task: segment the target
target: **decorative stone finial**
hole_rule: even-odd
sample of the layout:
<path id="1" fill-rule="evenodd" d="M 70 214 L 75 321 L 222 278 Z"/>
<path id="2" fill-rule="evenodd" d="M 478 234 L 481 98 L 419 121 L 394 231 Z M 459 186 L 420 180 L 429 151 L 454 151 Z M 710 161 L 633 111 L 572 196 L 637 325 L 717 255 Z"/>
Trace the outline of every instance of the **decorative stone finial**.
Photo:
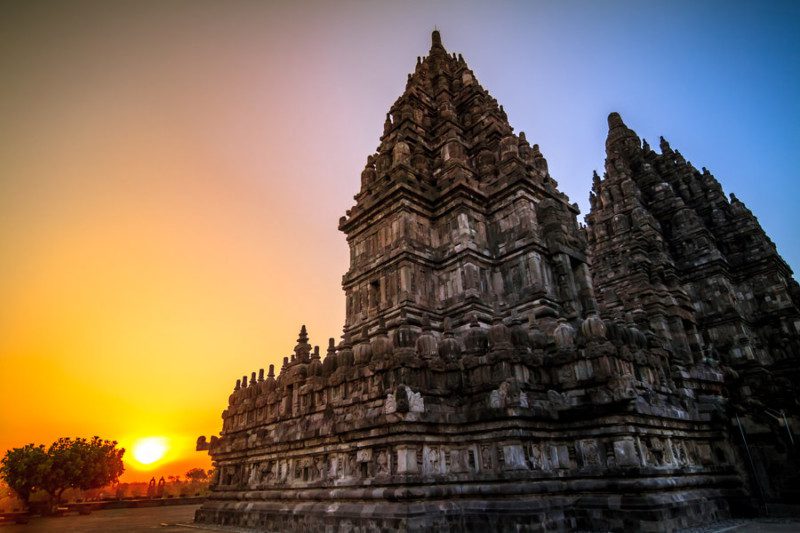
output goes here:
<path id="1" fill-rule="evenodd" d="M 308 342 L 309 337 L 307 331 L 306 326 L 302 325 L 294 352 L 295 352 L 295 360 L 302 363 L 308 363 L 309 355 L 311 352 L 311 346 Z"/>
<path id="2" fill-rule="evenodd" d="M 443 338 L 439 345 L 439 354 L 445 361 L 454 361 L 462 351 L 461 343 L 453 336 L 451 320 L 449 317 L 445 317 L 442 324 L 443 330 Z"/>
<path id="3" fill-rule="evenodd" d="M 372 356 L 372 350 L 370 342 L 369 329 L 368 325 L 364 325 L 362 329 L 362 333 L 360 341 L 354 348 L 354 359 L 356 365 L 364 365 L 368 364 Z"/>
<path id="4" fill-rule="evenodd" d="M 439 31 L 435 29 L 432 33 L 432 48 L 435 47 L 443 47 L 441 36 Z"/>
<path id="5" fill-rule="evenodd" d="M 469 325 L 469 329 L 464 333 L 463 337 L 466 350 L 474 355 L 481 354 L 485 352 L 488 346 L 488 336 L 487 331 L 481 328 L 477 313 L 473 311 L 468 315 Z"/>
<path id="6" fill-rule="evenodd" d="M 367 162 L 363 171 L 362 170 L 361 179 L 362 189 L 367 188 L 376 179 L 375 161 L 374 157 L 371 155 L 367 157 Z"/>
<path id="7" fill-rule="evenodd" d="M 349 332 L 345 331 L 343 335 L 337 351 L 337 362 L 338 366 L 345 367 L 352 366 L 354 363 L 354 354 L 351 343 L 351 336 Z"/>
<path id="8" fill-rule="evenodd" d="M 621 117 L 621 115 L 617 112 L 613 112 L 608 115 L 608 123 L 609 129 L 617 127 L 626 127 Z"/>
<path id="9" fill-rule="evenodd" d="M 274 378 L 275 374 L 274 364 L 270 364 L 269 366 L 267 378 Z"/>
<path id="10" fill-rule="evenodd" d="M 371 339 L 370 344 L 373 357 L 382 357 L 392 352 L 392 344 L 387 335 L 387 330 L 384 318 L 379 316 L 378 328 L 375 336 Z"/>
<path id="11" fill-rule="evenodd" d="M 574 347 L 575 331 L 573 327 L 563 318 L 559 318 L 557 327 L 553 330 L 553 335 L 556 345 L 559 350 L 569 350 Z"/>
<path id="12" fill-rule="evenodd" d="M 424 359 L 429 359 L 438 355 L 438 343 L 431 331 L 431 322 L 429 317 L 425 316 L 422 327 L 422 334 L 416 339 L 416 351 L 418 355 Z"/>
<path id="13" fill-rule="evenodd" d="M 264 380 L 264 370 L 262 367 L 260 370 L 259 368 L 258 378 L 258 382 L 263 382 Z"/>
<path id="14" fill-rule="evenodd" d="M 335 343 L 335 339 L 332 337 L 330 337 L 327 349 L 326 357 L 330 357 L 331 355 L 335 354 L 336 350 Z"/>
<path id="15" fill-rule="evenodd" d="M 606 326 L 596 311 L 591 311 L 584 320 L 581 325 L 581 332 L 585 338 L 594 341 L 600 341 L 606 338 Z"/>

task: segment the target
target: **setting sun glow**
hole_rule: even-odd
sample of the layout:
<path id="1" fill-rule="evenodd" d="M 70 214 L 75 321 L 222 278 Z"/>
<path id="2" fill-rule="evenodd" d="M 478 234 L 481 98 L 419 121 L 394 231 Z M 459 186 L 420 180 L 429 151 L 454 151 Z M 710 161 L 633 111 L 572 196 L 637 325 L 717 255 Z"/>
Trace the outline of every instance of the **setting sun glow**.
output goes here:
<path id="1" fill-rule="evenodd" d="M 132 450 L 132 455 L 136 461 L 143 465 L 150 465 L 158 461 L 163 458 L 168 449 L 167 440 L 161 437 L 150 437 L 137 440 L 134 444 Z"/>

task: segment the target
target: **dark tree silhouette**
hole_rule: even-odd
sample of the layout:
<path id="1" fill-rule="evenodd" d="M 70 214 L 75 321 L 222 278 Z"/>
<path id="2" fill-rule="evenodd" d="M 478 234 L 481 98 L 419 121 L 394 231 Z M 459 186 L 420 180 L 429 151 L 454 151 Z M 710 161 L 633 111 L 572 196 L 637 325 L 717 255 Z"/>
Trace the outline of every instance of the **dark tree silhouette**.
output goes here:
<path id="1" fill-rule="evenodd" d="M 57 505 L 65 489 L 72 488 L 86 490 L 100 487 L 116 482 L 124 470 L 122 459 L 125 449 L 116 449 L 116 441 L 103 440 L 95 436 L 90 440 L 79 438 L 62 438 L 52 444 L 46 451 L 43 445 L 37 446 L 30 444 L 22 448 L 16 448 L 8 451 L 2 462 L 0 472 L 8 484 L 20 497 L 27 504 L 33 491 L 40 489 L 48 493 L 52 505 Z"/>
<path id="2" fill-rule="evenodd" d="M 200 468 L 193 468 L 186 472 L 185 476 L 188 480 L 193 481 L 205 481 L 208 477 L 208 473 L 204 469 Z"/>
<path id="3" fill-rule="evenodd" d="M 29 444 L 23 447 L 8 450 L 0 463 L 0 474 L 8 485 L 24 503 L 26 507 L 33 492 L 41 488 L 42 482 L 49 467 L 49 458 L 43 445 Z"/>

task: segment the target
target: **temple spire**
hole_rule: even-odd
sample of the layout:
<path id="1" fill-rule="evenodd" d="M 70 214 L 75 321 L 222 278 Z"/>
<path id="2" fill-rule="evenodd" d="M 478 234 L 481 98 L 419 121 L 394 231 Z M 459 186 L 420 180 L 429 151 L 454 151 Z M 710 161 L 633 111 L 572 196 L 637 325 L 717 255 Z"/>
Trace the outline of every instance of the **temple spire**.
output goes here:
<path id="1" fill-rule="evenodd" d="M 641 142 L 635 132 L 627 127 L 623 121 L 619 113 L 613 112 L 608 115 L 608 135 L 606 141 L 606 147 L 607 155 L 624 153 L 632 151 L 638 151 L 641 146 Z"/>
<path id="2" fill-rule="evenodd" d="M 445 56 L 449 57 L 445 48 L 442 43 L 441 36 L 438 30 L 433 30 L 431 38 L 431 47 L 429 52 L 429 56 L 434 57 L 440 57 Z"/>
<path id="3" fill-rule="evenodd" d="M 295 359 L 299 362 L 308 363 L 311 350 L 311 346 L 308 342 L 309 337 L 308 336 L 306 326 L 302 324 L 301 328 L 294 351 L 295 353 Z"/>
<path id="4" fill-rule="evenodd" d="M 608 117 L 608 125 L 610 130 L 614 128 L 621 127 L 626 127 L 622 119 L 620 114 L 617 112 L 611 112 Z"/>
<path id="5" fill-rule="evenodd" d="M 432 33 L 432 43 L 431 47 L 432 49 L 436 47 L 444 48 L 442 42 L 440 33 L 436 28 Z"/>

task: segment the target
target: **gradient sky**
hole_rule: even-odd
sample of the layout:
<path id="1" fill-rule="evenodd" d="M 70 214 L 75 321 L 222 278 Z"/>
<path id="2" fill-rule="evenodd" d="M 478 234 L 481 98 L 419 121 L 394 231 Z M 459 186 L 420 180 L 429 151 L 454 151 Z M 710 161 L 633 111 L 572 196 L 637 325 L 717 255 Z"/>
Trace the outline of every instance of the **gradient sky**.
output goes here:
<path id="1" fill-rule="evenodd" d="M 227 398 L 237 377 L 281 360 L 294 346 L 299 325 L 307 324 L 314 345 L 340 334 L 345 311 L 340 279 L 347 266 L 347 248 L 336 221 L 352 203 L 366 158 L 377 146 L 386 111 L 401 92 L 418 56 L 427 53 L 434 24 L 441 30 L 446 49 L 462 53 L 482 84 L 503 104 L 513 126 L 539 144 L 561 189 L 587 213 L 592 170 L 603 166 L 607 113 L 619 110 L 628 125 L 654 145 L 662 134 L 697 167 L 704 166 L 751 208 L 793 269 L 800 268 L 797 202 L 800 197 L 800 3 L 796 2 L 392 2 L 58 2 L 4 1 L 0 11 L 0 449 L 69 435 L 114 438 L 126 445 L 143 436 L 167 436 L 174 449 L 156 473 L 183 473 L 190 466 L 209 464 L 203 454 L 192 452 L 195 437 L 218 432 Z M 130 463 L 125 480 L 150 478 Z"/>

